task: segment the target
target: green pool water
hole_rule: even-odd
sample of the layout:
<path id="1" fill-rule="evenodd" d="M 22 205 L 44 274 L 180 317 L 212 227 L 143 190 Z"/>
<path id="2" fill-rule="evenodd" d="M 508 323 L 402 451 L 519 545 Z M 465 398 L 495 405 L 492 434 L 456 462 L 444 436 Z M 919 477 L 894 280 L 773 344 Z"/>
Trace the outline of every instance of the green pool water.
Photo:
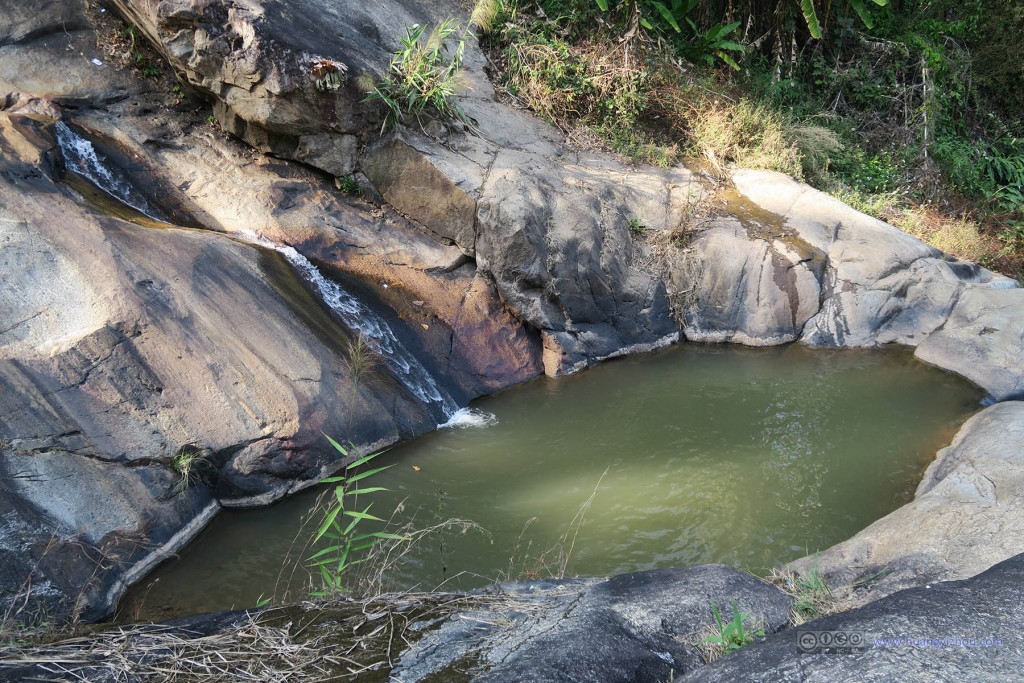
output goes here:
<path id="1" fill-rule="evenodd" d="M 604 575 L 651 568 L 722 562 L 758 572 L 841 541 L 910 499 L 926 465 L 976 408 L 983 394 L 967 382 L 917 362 L 908 351 L 824 351 L 795 346 L 758 350 L 727 346 L 680 345 L 659 353 L 617 360 L 565 379 L 540 379 L 473 404 L 496 417 L 491 426 L 442 430 L 395 448 L 377 460 L 394 466 L 372 481 L 391 490 L 377 496 L 373 509 L 380 514 L 401 506 L 403 519 L 414 517 L 422 527 L 447 517 L 471 520 L 488 531 L 438 535 L 412 549 L 388 577 L 390 588 L 474 587 L 505 576 L 542 574 L 559 563 L 558 547 L 570 552 L 566 570 L 573 575 Z M 162 619 L 189 613 L 254 605 L 261 596 L 300 594 L 309 576 L 301 561 L 311 525 L 299 530 L 317 501 L 315 491 L 262 510 L 224 512 L 178 558 L 161 567 L 122 601 L 121 619 Z M 576 514 L 593 495 L 580 525 Z"/>

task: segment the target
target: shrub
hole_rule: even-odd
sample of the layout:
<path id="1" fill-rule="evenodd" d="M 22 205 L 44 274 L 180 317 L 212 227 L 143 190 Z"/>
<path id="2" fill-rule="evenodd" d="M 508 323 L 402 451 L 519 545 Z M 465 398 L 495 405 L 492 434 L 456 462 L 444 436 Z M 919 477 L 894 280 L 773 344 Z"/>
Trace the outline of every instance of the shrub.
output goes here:
<path id="1" fill-rule="evenodd" d="M 314 596 L 322 597 L 330 594 L 347 592 L 346 575 L 354 567 L 364 561 L 365 553 L 381 542 L 386 540 L 407 541 L 409 537 L 382 531 L 363 532 L 359 526 L 365 522 L 385 522 L 382 518 L 369 513 L 373 502 L 360 509 L 360 496 L 364 498 L 387 489 L 358 484 L 389 468 L 385 466 L 361 471 L 357 470 L 380 455 L 380 452 L 361 457 L 345 467 L 341 475 L 325 479 L 324 483 L 336 483 L 333 498 L 325 510 L 324 518 L 311 541 L 315 544 L 325 539 L 329 543 L 307 559 L 319 573 L 323 588 L 314 592 Z M 349 457 L 349 452 L 336 441 L 327 436 L 331 445 L 344 457 Z"/>
<path id="2" fill-rule="evenodd" d="M 405 122 L 410 115 L 420 122 L 422 114 L 431 113 L 444 120 L 458 120 L 471 125 L 475 123 L 454 99 L 459 87 L 459 78 L 464 58 L 466 29 L 455 20 L 447 19 L 427 33 L 425 25 L 408 26 L 400 48 L 391 61 L 388 74 L 368 95 L 365 102 L 382 102 L 388 110 L 381 131 L 398 122 Z"/>

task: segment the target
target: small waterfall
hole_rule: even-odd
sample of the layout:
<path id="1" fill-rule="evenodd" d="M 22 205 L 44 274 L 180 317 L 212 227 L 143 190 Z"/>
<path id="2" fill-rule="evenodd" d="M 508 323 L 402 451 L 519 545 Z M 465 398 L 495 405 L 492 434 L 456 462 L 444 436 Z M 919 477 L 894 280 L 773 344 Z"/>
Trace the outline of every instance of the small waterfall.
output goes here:
<path id="1" fill-rule="evenodd" d="M 317 267 L 291 246 L 278 244 L 250 231 L 235 234 L 245 241 L 281 253 L 306 281 L 312 285 L 326 304 L 334 311 L 343 324 L 362 335 L 394 374 L 416 397 L 425 403 L 439 406 L 447 421 L 438 427 L 457 426 L 466 426 L 470 423 L 481 424 L 487 419 L 470 409 L 461 409 L 429 372 L 406 348 L 397 337 L 387 321 L 375 313 L 361 301 L 345 290 L 337 283 L 324 277 Z"/>
<path id="2" fill-rule="evenodd" d="M 319 294 L 322 299 L 348 328 L 360 333 L 400 382 L 404 384 L 414 396 L 427 405 L 436 406 L 446 419 L 438 428 L 484 426 L 496 421 L 493 415 L 476 409 L 460 408 L 424 366 L 405 348 L 388 323 L 357 298 L 323 275 L 315 265 L 292 247 L 273 242 L 255 233 L 244 232 L 233 234 L 242 241 L 279 252 Z M 134 187 L 130 180 L 97 152 L 91 142 L 78 134 L 60 120 L 55 126 L 56 135 L 67 169 L 79 175 L 116 200 L 155 221 L 164 222 L 159 213 Z"/>
<path id="3" fill-rule="evenodd" d="M 63 155 L 66 168 L 88 180 L 96 186 L 123 204 L 153 220 L 162 221 L 157 215 L 158 213 L 134 187 L 129 179 L 115 167 L 102 159 L 90 141 L 81 136 L 62 121 L 58 121 L 54 127 L 57 141 Z"/>

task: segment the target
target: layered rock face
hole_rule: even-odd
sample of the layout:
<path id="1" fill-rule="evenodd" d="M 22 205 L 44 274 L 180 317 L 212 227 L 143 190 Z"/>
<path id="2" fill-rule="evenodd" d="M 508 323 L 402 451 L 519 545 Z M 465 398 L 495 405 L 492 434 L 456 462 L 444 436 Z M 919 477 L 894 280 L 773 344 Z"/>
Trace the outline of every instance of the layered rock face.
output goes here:
<path id="1" fill-rule="evenodd" d="M 366 377 L 354 377 L 349 357 L 355 331 L 340 324 L 314 290 L 280 254 L 230 238 L 225 232 L 252 233 L 297 247 L 376 309 L 458 404 L 540 373 L 540 337 L 521 324 L 498 298 L 493 284 L 454 248 L 440 245 L 392 211 L 347 199 L 321 176 L 296 165 L 255 156 L 187 111 L 169 111 L 148 83 L 102 64 L 95 33 L 78 2 L 29 16 L 10 3 L 12 49 L 24 60 L 48 64 L 50 87 L 39 89 L 33 72 L 5 71 L 6 110 L 0 118 L 0 226 L 4 288 L 0 295 L 0 484 L 4 489 L 4 602 L 31 619 L 73 614 L 92 620 L 109 612 L 125 587 L 192 538 L 220 507 L 265 504 L 320 479 L 339 465 L 341 456 L 325 445 L 325 432 L 367 451 L 427 431 L 446 418 L 424 403 L 383 366 Z M 57 180 L 62 162 L 52 126 L 63 115 L 162 215 L 190 230 L 150 221 L 125 222 L 111 199 L 79 179 L 73 185 L 100 204 L 90 204 Z"/>

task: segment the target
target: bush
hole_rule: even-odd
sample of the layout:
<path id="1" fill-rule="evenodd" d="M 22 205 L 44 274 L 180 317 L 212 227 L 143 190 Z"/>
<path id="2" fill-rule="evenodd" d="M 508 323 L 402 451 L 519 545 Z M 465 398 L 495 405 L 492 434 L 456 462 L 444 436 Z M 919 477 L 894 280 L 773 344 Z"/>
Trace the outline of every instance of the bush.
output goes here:
<path id="1" fill-rule="evenodd" d="M 464 59 L 466 30 L 460 23 L 448 18 L 437 26 L 424 38 L 426 25 L 406 26 L 406 34 L 402 41 L 402 46 L 391 61 L 388 74 L 367 96 L 366 102 L 382 102 L 388 110 L 381 130 L 398 122 L 405 122 L 410 115 L 419 122 L 423 113 L 430 113 L 444 120 L 458 120 L 468 124 L 474 123 L 454 99 L 459 87 L 458 79 Z"/>

